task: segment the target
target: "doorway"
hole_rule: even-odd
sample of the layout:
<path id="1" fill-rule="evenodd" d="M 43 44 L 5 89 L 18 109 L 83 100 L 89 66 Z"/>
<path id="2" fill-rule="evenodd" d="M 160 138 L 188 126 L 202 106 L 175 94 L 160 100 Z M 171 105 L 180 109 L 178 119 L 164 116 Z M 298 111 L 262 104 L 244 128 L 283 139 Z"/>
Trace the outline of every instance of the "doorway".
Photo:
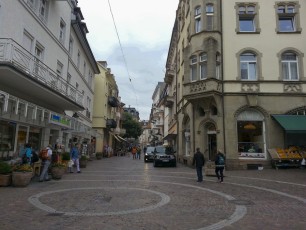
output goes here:
<path id="1" fill-rule="evenodd" d="M 217 144 L 216 133 L 207 132 L 208 136 L 208 144 L 207 142 L 209 158 L 208 160 L 214 161 L 216 155 L 217 149 Z"/>

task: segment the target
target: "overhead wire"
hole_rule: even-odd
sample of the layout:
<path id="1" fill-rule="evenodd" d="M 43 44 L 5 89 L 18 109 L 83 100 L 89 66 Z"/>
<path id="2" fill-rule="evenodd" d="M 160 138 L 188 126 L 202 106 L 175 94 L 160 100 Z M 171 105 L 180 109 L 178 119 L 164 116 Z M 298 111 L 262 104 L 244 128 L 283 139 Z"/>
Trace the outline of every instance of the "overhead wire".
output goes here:
<path id="1" fill-rule="evenodd" d="M 116 24 L 115 19 L 113 14 L 111 5 L 109 0 L 108 1 L 108 3 L 109 7 L 113 22 L 116 33 L 118 40 L 121 51 L 125 65 L 126 70 L 128 75 L 129 80 L 132 86 L 132 88 L 134 92 L 136 100 L 136 104 L 138 108 L 138 103 L 137 94 L 132 81 L 129 71 L 126 59 L 124 54 L 123 49 L 120 38 Z"/>

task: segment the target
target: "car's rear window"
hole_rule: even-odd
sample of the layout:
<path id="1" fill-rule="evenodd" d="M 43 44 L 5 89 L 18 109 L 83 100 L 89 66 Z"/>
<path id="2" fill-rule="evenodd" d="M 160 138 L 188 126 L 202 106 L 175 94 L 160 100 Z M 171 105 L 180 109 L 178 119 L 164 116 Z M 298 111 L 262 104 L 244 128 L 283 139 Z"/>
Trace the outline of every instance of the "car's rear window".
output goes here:
<path id="1" fill-rule="evenodd" d="M 166 151 L 165 147 L 161 146 L 157 146 L 156 149 L 157 152 L 160 153 L 166 153 Z"/>
<path id="2" fill-rule="evenodd" d="M 147 148 L 146 152 L 149 153 L 153 153 L 155 148 L 153 147 L 147 147 Z"/>

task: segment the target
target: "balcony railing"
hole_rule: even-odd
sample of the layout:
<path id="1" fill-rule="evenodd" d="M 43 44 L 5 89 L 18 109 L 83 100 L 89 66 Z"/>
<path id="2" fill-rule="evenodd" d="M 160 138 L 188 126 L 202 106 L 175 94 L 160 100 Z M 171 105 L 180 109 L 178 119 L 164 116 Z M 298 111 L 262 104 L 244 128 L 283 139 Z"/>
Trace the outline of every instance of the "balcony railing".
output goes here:
<path id="1" fill-rule="evenodd" d="M 65 80 L 61 77 L 56 74 L 56 73 L 37 58 L 26 50 L 12 39 L 0 39 L 0 63 L 8 63 L 14 66 L 26 74 L 34 79 L 39 81 L 46 86 L 53 89 L 59 93 L 80 105 L 84 104 L 83 103 L 83 96 L 81 92 L 77 91 L 77 89 L 71 85 Z"/>

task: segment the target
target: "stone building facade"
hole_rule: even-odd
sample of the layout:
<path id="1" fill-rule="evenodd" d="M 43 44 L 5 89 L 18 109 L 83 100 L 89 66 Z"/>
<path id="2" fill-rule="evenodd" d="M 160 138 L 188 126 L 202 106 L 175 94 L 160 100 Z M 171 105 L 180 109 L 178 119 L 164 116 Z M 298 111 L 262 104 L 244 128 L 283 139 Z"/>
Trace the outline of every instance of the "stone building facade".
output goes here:
<path id="1" fill-rule="evenodd" d="M 248 164 L 260 164 L 270 166 L 270 159 L 269 149 L 280 148 L 286 148 L 293 145 L 305 147 L 306 128 L 304 124 L 306 111 L 306 99 L 305 62 L 304 54 L 306 50 L 305 35 L 303 31 L 306 25 L 306 1 L 245 1 L 223 0 L 219 1 L 209 0 L 180 0 L 178 7 L 167 59 L 165 81 L 170 89 L 168 96 L 175 98 L 175 103 L 169 106 L 171 113 L 170 120 L 174 120 L 168 127 L 168 132 L 175 125 L 177 132 L 173 137 L 177 144 L 177 156 L 179 161 L 190 165 L 196 148 L 200 147 L 207 160 L 213 161 L 217 150 L 225 151 L 228 169 L 246 169 Z M 298 123 L 302 121 L 300 127 L 290 131 L 289 123 Z M 280 116 L 287 120 L 282 123 Z"/>

